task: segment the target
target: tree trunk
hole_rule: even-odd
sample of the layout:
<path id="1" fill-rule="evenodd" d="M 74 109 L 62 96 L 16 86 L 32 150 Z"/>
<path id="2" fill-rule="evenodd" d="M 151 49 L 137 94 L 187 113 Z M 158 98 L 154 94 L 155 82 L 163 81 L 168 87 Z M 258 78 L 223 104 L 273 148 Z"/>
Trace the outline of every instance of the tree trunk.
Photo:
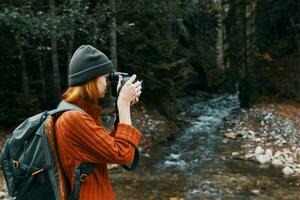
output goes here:
<path id="1" fill-rule="evenodd" d="M 43 55 L 42 57 L 44 49 L 45 48 L 41 48 L 40 52 L 38 54 L 38 63 L 40 75 L 41 83 L 41 91 L 42 89 L 41 94 L 42 104 L 45 105 L 46 103 L 46 89 L 45 72 L 45 66 L 43 64 Z M 41 41 L 40 46 L 41 47 L 43 47 L 43 43 Z"/>
<path id="2" fill-rule="evenodd" d="M 110 54 L 114 70 L 117 71 L 117 45 L 116 30 L 117 30 L 115 14 L 116 14 L 116 4 L 115 0 L 110 0 L 110 5 L 112 14 L 111 15 L 110 33 Z"/>
<path id="3" fill-rule="evenodd" d="M 298 53 L 300 54 L 300 35 L 298 31 L 300 30 L 300 24 L 295 24 L 295 23 L 292 17 L 289 16 L 292 27 L 295 34 L 295 36 L 297 48 Z"/>
<path id="4" fill-rule="evenodd" d="M 70 27 L 70 37 L 68 41 L 67 59 L 67 76 L 69 73 L 69 67 L 68 67 L 72 57 L 74 50 L 74 46 L 75 30 L 75 23 L 74 18 L 72 18 L 70 24 L 71 22 Z M 70 2 L 73 7 L 73 9 L 77 9 L 76 10 L 80 8 L 80 1 L 75 2 L 75 0 L 70 0 Z M 66 77 L 67 79 L 68 81 L 68 77 Z"/>
<path id="5" fill-rule="evenodd" d="M 225 69 L 224 66 L 224 25 L 223 21 L 224 15 L 223 0 L 221 0 L 220 5 L 221 3 L 221 11 L 219 17 L 218 16 L 219 20 L 218 36 L 217 43 L 217 48 L 216 48 L 218 53 L 217 54 L 217 65 L 220 69 L 224 70 Z"/>
<path id="6" fill-rule="evenodd" d="M 168 9 L 168 20 L 167 24 L 165 28 L 166 28 L 166 36 L 168 40 L 168 41 L 172 41 L 173 39 L 173 31 L 172 22 L 174 22 L 175 15 L 176 17 L 177 15 L 177 8 L 176 1 L 169 1 L 171 0 L 167 1 L 166 2 Z"/>
<path id="7" fill-rule="evenodd" d="M 51 39 L 51 45 L 52 63 L 52 67 L 53 71 L 52 71 L 54 87 L 54 91 L 53 89 L 55 100 L 58 101 L 60 92 L 61 91 L 60 84 L 60 80 L 59 67 L 57 51 L 57 41 L 56 36 L 52 36 Z"/>
<path id="8" fill-rule="evenodd" d="M 23 49 L 21 48 L 19 48 L 20 52 L 20 57 L 21 61 L 22 73 L 21 71 L 22 77 L 22 89 L 24 93 L 25 96 L 29 96 L 30 92 L 29 91 L 29 84 L 28 75 L 26 67 L 26 62 L 25 64 Z"/>
<path id="9" fill-rule="evenodd" d="M 30 93 L 28 75 L 26 65 L 24 58 L 24 54 L 22 46 L 19 42 L 21 41 L 21 39 L 18 33 L 15 36 L 18 50 L 19 52 L 20 59 L 21 73 L 21 87 L 23 92 L 25 96 L 29 96 Z"/>
<path id="10" fill-rule="evenodd" d="M 222 63 L 225 70 L 225 58 L 224 60 L 225 52 L 225 30 L 224 17 L 225 19 L 224 14 L 225 16 L 224 0 L 221 0 L 221 19 L 222 17 L 221 25 L 222 29 L 221 27 L 222 41 L 222 55 L 223 53 Z"/>
<path id="11" fill-rule="evenodd" d="M 230 86 L 232 89 L 232 91 L 235 91 L 235 87 L 239 78 L 239 56 L 241 47 L 240 44 L 240 32 L 238 29 L 238 19 L 237 15 L 238 11 L 237 2 L 234 0 L 229 0 L 229 8 L 225 23 L 227 41 L 226 52 L 226 65 L 228 66 L 227 75 L 229 81 L 230 79 Z"/>
<path id="12" fill-rule="evenodd" d="M 187 43 L 190 43 L 191 37 L 186 27 L 183 22 L 183 18 L 177 18 L 177 21 L 176 21 L 181 34 L 184 38 Z"/>
<path id="13" fill-rule="evenodd" d="M 242 14 L 243 22 L 242 20 L 243 28 L 243 65 L 244 69 L 243 70 L 243 74 L 239 76 L 241 76 L 241 82 L 240 80 L 241 87 L 243 91 L 240 91 L 241 103 L 241 107 L 245 108 L 249 108 L 250 107 L 250 103 L 251 91 L 249 87 L 249 78 L 248 59 L 248 49 L 247 24 L 247 2 L 245 1 L 244 0 Z"/>
<path id="14" fill-rule="evenodd" d="M 71 59 L 73 54 L 74 42 L 74 28 L 71 32 L 71 37 L 69 41 L 68 42 L 67 58 L 68 58 L 67 62 L 67 66 L 69 65 Z M 67 75 L 69 74 L 69 67 L 67 67 Z"/>
<path id="15" fill-rule="evenodd" d="M 51 37 L 51 50 L 52 60 L 52 64 L 53 88 L 53 101 L 52 103 L 56 104 L 59 100 L 61 90 L 60 81 L 59 64 L 58 60 L 57 47 L 57 42 L 56 33 L 54 33 Z M 53 17 L 55 14 L 55 2 L 54 0 L 50 0 L 50 11 L 52 14 Z"/>

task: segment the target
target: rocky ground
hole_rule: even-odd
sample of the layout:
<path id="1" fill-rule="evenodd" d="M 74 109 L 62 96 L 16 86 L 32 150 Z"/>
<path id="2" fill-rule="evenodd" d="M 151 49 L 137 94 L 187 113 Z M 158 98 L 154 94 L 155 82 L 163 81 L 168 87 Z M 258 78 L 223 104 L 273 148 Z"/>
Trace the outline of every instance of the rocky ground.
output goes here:
<path id="1" fill-rule="evenodd" d="M 268 104 L 262 103 L 248 110 L 238 110 L 232 115 L 225 119 L 223 128 L 224 138 L 223 143 L 232 143 L 234 139 L 241 145 L 233 152 L 227 152 L 227 157 L 235 159 L 251 160 L 267 167 L 272 166 L 278 168 L 285 176 L 300 176 L 300 105 L 296 103 L 278 103 Z"/>
<path id="2" fill-rule="evenodd" d="M 220 132 L 224 134 L 223 144 L 234 145 L 238 148 L 228 148 L 229 150 L 224 152 L 224 159 L 235 159 L 250 160 L 260 165 L 267 167 L 275 167 L 287 176 L 300 176 L 300 105 L 295 103 L 262 103 L 248 110 L 238 109 L 231 115 L 224 120 L 224 125 L 220 128 Z M 174 122 L 169 121 L 154 110 L 146 109 L 141 103 L 132 110 L 133 125 L 143 132 L 143 137 L 140 150 L 143 155 L 144 150 L 158 143 L 165 141 L 174 136 L 179 132 Z M 6 191 L 2 175 L 0 179 L 1 186 L 0 199 L 7 199 Z M 111 114 L 106 114 L 104 117 L 106 124 L 111 124 L 113 117 Z M 7 137 L 7 133 L 11 130 L 0 128 L 1 138 Z M 4 138 L 0 142 L 3 143 Z"/>

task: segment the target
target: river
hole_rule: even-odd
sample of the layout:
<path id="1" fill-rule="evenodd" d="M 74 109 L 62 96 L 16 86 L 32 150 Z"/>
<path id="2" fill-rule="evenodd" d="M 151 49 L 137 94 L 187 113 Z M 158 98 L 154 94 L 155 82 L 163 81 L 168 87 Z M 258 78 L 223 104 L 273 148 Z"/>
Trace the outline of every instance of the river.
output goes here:
<path id="1" fill-rule="evenodd" d="M 213 95 L 205 98 L 201 97 L 189 97 L 182 99 L 181 104 L 184 111 L 179 114 L 180 120 L 185 122 L 181 127 L 181 133 L 174 139 L 166 143 L 157 145 L 150 149 L 141 153 L 139 168 L 134 172 L 128 172 L 120 168 L 114 169 L 110 172 L 111 179 L 117 200 L 152 200 L 156 199 L 177 200 L 182 199 L 187 200 L 210 199 L 216 200 L 221 199 L 257 199 L 261 200 L 266 199 L 300 199 L 299 181 L 294 178 L 285 178 L 279 170 L 269 167 L 260 167 L 257 163 L 227 158 L 225 152 L 230 152 L 239 147 L 239 142 L 233 143 L 224 142 L 223 135 L 219 133 L 224 117 L 229 116 L 233 110 L 239 108 L 239 102 L 237 94 L 233 95 Z"/>

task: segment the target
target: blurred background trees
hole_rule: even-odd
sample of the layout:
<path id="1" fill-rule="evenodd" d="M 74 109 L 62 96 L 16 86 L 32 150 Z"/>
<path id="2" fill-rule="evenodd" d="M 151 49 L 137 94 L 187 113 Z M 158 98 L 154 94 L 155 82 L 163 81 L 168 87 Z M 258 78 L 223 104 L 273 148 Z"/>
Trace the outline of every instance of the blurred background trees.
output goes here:
<path id="1" fill-rule="evenodd" d="M 142 101 L 157 108 L 161 113 L 171 118 L 176 114 L 175 99 L 188 94 L 193 94 L 196 89 L 212 92 L 239 92 L 242 106 L 247 107 L 264 98 L 289 99 L 300 100 L 300 13 L 300 1 L 256 0 L 158 0 L 146 1 L 102 0 L 96 1 L 92 0 L 44 1 L 30 0 L 26 1 L 2 0 L 0 4 L 0 41 L 1 45 L 0 68 L 1 77 L 0 82 L 0 121 L 2 125 L 14 124 L 40 110 L 54 107 L 59 101 L 60 95 L 67 87 L 67 77 L 68 63 L 75 49 L 82 44 L 91 44 L 109 56 L 112 60 L 117 70 L 137 74 L 139 78 L 144 80 L 145 86 Z"/>

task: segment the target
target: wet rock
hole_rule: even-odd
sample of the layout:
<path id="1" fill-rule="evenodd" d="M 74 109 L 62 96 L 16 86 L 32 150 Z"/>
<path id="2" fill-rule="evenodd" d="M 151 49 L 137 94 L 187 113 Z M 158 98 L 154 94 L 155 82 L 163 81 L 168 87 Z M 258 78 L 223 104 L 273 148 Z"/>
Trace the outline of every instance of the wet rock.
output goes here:
<path id="1" fill-rule="evenodd" d="M 260 190 L 255 189 L 251 190 L 251 193 L 255 194 L 259 194 L 261 192 L 259 191 Z"/>
<path id="2" fill-rule="evenodd" d="M 281 156 L 282 152 L 279 150 L 275 152 L 274 157 L 275 158 L 279 158 Z"/>
<path id="3" fill-rule="evenodd" d="M 261 140 L 261 138 L 256 138 L 255 140 L 256 142 L 260 142 Z"/>
<path id="4" fill-rule="evenodd" d="M 284 168 L 283 167 L 282 171 L 284 174 L 285 175 L 289 175 L 294 173 L 294 170 L 288 166 Z"/>
<path id="5" fill-rule="evenodd" d="M 275 160 L 272 160 L 271 164 L 275 167 L 281 168 L 285 165 L 284 164 L 281 160 L 277 159 L 273 159 Z"/>
<path id="6" fill-rule="evenodd" d="M 230 141 L 227 139 L 223 139 L 222 143 L 223 141 L 223 144 L 226 144 Z"/>
<path id="7" fill-rule="evenodd" d="M 296 162 L 297 160 L 299 163 L 300 159 L 300 148 L 296 148 L 294 153 L 293 156 Z"/>
<path id="8" fill-rule="evenodd" d="M 256 156 L 257 155 L 262 154 L 264 153 L 264 149 L 260 146 L 257 146 L 254 152 Z"/>
<path id="9" fill-rule="evenodd" d="M 245 155 L 245 159 L 250 159 L 254 157 L 255 155 L 251 153 L 249 153 Z"/>
<path id="10" fill-rule="evenodd" d="M 147 153 L 141 154 L 145 157 L 150 158 L 150 155 Z"/>
<path id="11" fill-rule="evenodd" d="M 285 160 L 287 164 L 289 164 L 293 163 L 293 158 L 291 157 L 285 157 Z"/>
<path id="12" fill-rule="evenodd" d="M 184 200 L 184 198 L 178 197 L 170 197 L 169 200 Z"/>
<path id="13" fill-rule="evenodd" d="M 175 154 L 171 153 L 170 156 L 171 159 L 178 160 L 180 158 L 180 154 Z"/>
<path id="14" fill-rule="evenodd" d="M 228 132 L 224 134 L 225 137 L 231 139 L 235 139 L 236 137 L 236 133 L 232 132 Z"/>
<path id="15" fill-rule="evenodd" d="M 280 140 L 278 140 L 273 144 L 279 147 L 282 147 L 283 145 L 282 141 Z"/>
<path id="16" fill-rule="evenodd" d="M 271 149 L 266 149 L 265 154 L 271 158 L 273 157 L 273 153 Z"/>
<path id="17" fill-rule="evenodd" d="M 288 143 L 286 141 L 286 140 L 283 139 L 281 142 L 284 144 Z"/>
<path id="18" fill-rule="evenodd" d="M 291 164 L 289 163 L 293 163 L 294 159 L 293 160 L 292 154 L 289 150 L 285 150 L 282 155 L 286 163 Z"/>
<path id="19" fill-rule="evenodd" d="M 267 164 L 271 162 L 271 157 L 268 155 L 262 154 L 258 154 L 260 155 L 255 155 L 256 160 L 262 165 L 263 165 Z"/>
<path id="20" fill-rule="evenodd" d="M 300 168 L 295 168 L 294 171 L 296 173 L 300 173 Z"/>
<path id="21" fill-rule="evenodd" d="M 236 137 L 243 137 L 243 138 L 248 136 L 248 132 L 244 130 L 237 132 Z"/>
<path id="22" fill-rule="evenodd" d="M 239 154 L 239 152 L 232 152 L 232 156 L 238 156 Z"/>

